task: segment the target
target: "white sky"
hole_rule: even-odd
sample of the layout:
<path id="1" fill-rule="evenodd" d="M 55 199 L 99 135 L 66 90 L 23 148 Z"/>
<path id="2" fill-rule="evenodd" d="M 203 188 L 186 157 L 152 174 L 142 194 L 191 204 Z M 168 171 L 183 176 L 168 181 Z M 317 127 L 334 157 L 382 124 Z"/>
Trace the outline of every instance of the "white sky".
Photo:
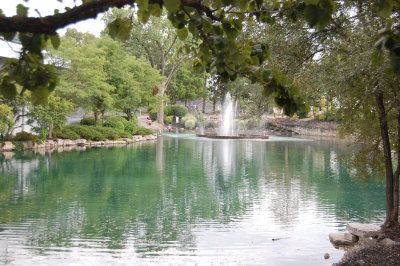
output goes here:
<path id="1" fill-rule="evenodd" d="M 63 0 L 61 4 L 58 0 L 30 0 L 27 2 L 20 0 L 0 0 L 0 8 L 6 16 L 12 16 L 16 14 L 16 6 L 21 3 L 25 6 L 29 7 L 28 16 L 39 16 L 39 14 L 34 10 L 37 9 L 42 17 L 54 14 L 54 10 L 59 9 L 62 13 L 65 7 L 71 7 L 81 4 L 81 0 Z M 89 32 L 99 37 L 101 31 L 104 27 L 104 23 L 100 20 L 102 15 L 98 15 L 97 19 L 91 19 L 74 24 L 67 27 L 68 28 L 75 28 L 81 32 Z M 66 28 L 58 30 L 59 35 L 64 35 Z"/>

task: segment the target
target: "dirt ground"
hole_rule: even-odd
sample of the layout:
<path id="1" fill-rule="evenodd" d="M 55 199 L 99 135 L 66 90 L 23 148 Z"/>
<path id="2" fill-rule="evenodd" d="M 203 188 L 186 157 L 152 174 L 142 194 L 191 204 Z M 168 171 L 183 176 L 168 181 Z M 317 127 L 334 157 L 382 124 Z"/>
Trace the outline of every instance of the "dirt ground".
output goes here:
<path id="1" fill-rule="evenodd" d="M 148 125 L 147 118 L 148 116 L 143 115 L 138 117 L 138 122 L 139 126 L 140 126 L 144 127 L 149 128 L 156 132 L 164 130 L 165 127 L 164 126 L 160 124 L 155 121 L 152 121 L 150 126 L 149 123 Z"/>
<path id="2" fill-rule="evenodd" d="M 400 245 L 385 246 L 377 245 L 365 245 L 349 250 L 339 262 L 332 265 L 337 266 L 374 266 L 400 266 Z M 380 237 L 381 239 L 385 238 L 389 238 L 395 241 L 400 241 L 400 227 L 393 230 L 384 232 L 384 236 Z"/>

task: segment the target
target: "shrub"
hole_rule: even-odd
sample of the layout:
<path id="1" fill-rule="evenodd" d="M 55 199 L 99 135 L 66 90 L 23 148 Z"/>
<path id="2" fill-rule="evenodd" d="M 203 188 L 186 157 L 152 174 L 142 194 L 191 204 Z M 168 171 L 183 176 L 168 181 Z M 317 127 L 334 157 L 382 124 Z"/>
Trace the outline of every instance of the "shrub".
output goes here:
<path id="1" fill-rule="evenodd" d="M 164 120 L 164 122 L 168 124 L 172 124 L 173 120 L 173 116 L 166 116 Z"/>
<path id="2" fill-rule="evenodd" d="M 54 132 L 54 136 L 57 138 L 64 139 L 69 139 L 73 140 L 81 138 L 80 137 L 79 135 L 70 129 L 66 127 L 64 127 Z"/>
<path id="3" fill-rule="evenodd" d="M 38 140 L 38 136 L 24 131 L 20 131 L 22 132 L 18 132 L 13 139 L 16 141 L 30 141 L 37 142 Z"/>
<path id="4" fill-rule="evenodd" d="M 237 123 L 239 129 L 246 129 L 247 127 L 247 125 L 248 121 L 246 120 L 238 120 Z"/>
<path id="5" fill-rule="evenodd" d="M 296 115 L 299 116 L 297 117 L 301 119 L 309 117 L 308 116 L 308 112 L 306 111 L 300 111 L 296 112 Z"/>
<path id="6" fill-rule="evenodd" d="M 93 117 L 85 117 L 81 119 L 80 124 L 80 125 L 84 125 L 93 126 L 95 125 L 95 118 Z"/>
<path id="7" fill-rule="evenodd" d="M 149 114 L 149 116 L 152 121 L 156 121 L 157 119 L 157 112 L 155 111 L 150 111 Z"/>
<path id="8" fill-rule="evenodd" d="M 185 128 L 190 129 L 194 129 L 196 125 L 196 121 L 193 119 L 186 119 L 184 123 Z"/>
<path id="9" fill-rule="evenodd" d="M 215 122 L 211 121 L 205 121 L 205 128 L 217 128 L 217 124 Z"/>
<path id="10" fill-rule="evenodd" d="M 97 130 L 107 139 L 111 140 L 115 140 L 119 138 L 130 138 L 131 136 L 131 134 L 122 130 L 114 128 L 108 127 L 96 127 Z"/>
<path id="11" fill-rule="evenodd" d="M 122 130 L 122 132 L 125 128 L 124 123 L 127 122 L 128 122 L 125 118 L 118 116 L 110 116 L 112 117 L 108 117 L 106 121 L 103 124 L 104 127 L 109 127 Z"/>
<path id="12" fill-rule="evenodd" d="M 125 121 L 128 123 L 124 124 L 125 128 L 124 131 L 130 134 L 130 135 L 134 135 L 138 126 L 134 123 L 133 122 Z"/>
<path id="13" fill-rule="evenodd" d="M 317 115 L 316 118 L 318 120 L 322 121 L 326 120 L 326 115 L 323 113 L 321 113 Z"/>
<path id="14" fill-rule="evenodd" d="M 65 127 L 71 130 L 80 136 L 80 138 L 86 139 L 89 140 L 96 140 L 94 141 L 106 140 L 106 137 L 99 131 L 98 131 L 97 127 L 91 126 L 74 125 L 70 125 Z"/>
<path id="15" fill-rule="evenodd" d="M 246 125 L 248 129 L 254 129 L 258 128 L 259 124 L 259 121 L 255 119 L 251 119 L 247 121 L 247 125 Z"/>
<path id="16" fill-rule="evenodd" d="M 295 121 L 299 120 L 299 116 L 296 114 L 294 114 L 290 119 L 290 120 L 294 120 Z"/>
<path id="17" fill-rule="evenodd" d="M 137 127 L 135 134 L 136 135 L 148 135 L 153 134 L 153 131 L 150 129 L 143 127 Z"/>
<path id="18" fill-rule="evenodd" d="M 188 115 L 188 108 L 182 105 L 168 105 L 170 106 L 166 106 L 164 110 L 164 114 L 167 116 L 171 116 L 184 117 L 187 113 Z"/>
<path id="19" fill-rule="evenodd" d="M 196 124 L 197 120 L 196 118 L 193 114 L 189 113 L 187 114 L 181 119 L 180 123 L 184 125 L 187 120 L 194 120 Z"/>
<path id="20" fill-rule="evenodd" d="M 117 129 L 121 130 L 119 131 L 124 131 L 131 134 L 132 136 L 135 132 L 137 127 L 137 120 L 136 116 L 133 116 L 131 121 L 128 121 L 126 117 L 120 116 L 113 116 L 106 119 L 108 120 L 105 121 L 103 126 L 112 128 Z"/>

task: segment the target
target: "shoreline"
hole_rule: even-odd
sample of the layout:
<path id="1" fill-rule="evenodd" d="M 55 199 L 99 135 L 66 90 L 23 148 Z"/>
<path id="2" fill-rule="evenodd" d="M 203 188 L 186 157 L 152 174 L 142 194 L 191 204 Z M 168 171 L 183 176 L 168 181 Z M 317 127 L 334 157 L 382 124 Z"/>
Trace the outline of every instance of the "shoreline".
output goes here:
<path id="1" fill-rule="evenodd" d="M 29 140 L 25 141 L 5 141 L 0 144 L 0 152 L 2 153 L 6 152 L 25 151 L 27 150 L 38 151 L 48 150 L 57 148 L 76 147 L 100 147 L 113 146 L 117 145 L 119 146 L 131 144 L 145 141 L 158 140 L 158 134 L 152 134 L 150 135 L 136 135 L 131 138 L 123 138 L 120 140 L 91 141 L 90 140 L 82 139 L 73 140 L 69 139 L 57 139 L 47 140 L 39 144 Z"/>

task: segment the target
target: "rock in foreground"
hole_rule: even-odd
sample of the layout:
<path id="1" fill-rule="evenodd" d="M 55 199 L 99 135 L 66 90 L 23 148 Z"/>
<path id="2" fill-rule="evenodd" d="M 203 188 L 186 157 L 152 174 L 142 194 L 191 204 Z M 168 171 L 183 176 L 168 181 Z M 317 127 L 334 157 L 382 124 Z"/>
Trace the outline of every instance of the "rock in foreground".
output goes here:
<path id="1" fill-rule="evenodd" d="M 380 236 L 381 234 L 381 229 L 379 226 L 370 224 L 353 223 L 349 223 L 346 227 L 348 231 L 352 234 L 357 236 L 361 238 L 376 237 Z"/>
<path id="2" fill-rule="evenodd" d="M 337 245 L 353 245 L 358 242 L 358 237 L 349 233 L 332 233 L 330 234 L 329 235 L 329 239 L 332 244 Z"/>

